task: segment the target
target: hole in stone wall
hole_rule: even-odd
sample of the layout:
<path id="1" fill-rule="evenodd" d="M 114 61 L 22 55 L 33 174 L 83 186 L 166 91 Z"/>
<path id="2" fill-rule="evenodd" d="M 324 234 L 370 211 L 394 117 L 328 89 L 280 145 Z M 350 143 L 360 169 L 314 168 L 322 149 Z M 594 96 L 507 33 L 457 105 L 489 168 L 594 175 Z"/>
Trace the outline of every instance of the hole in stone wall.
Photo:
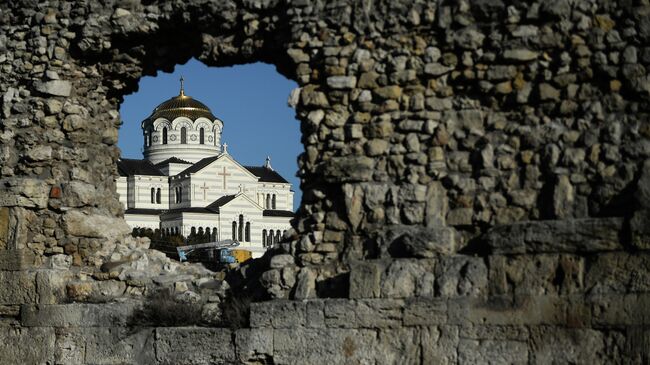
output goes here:
<path id="1" fill-rule="evenodd" d="M 192 58 L 187 64 L 177 66 L 173 73 L 160 73 L 155 77 L 142 77 L 138 92 L 125 97 L 120 109 L 122 120 L 118 144 L 122 152 L 118 167 L 117 191 L 125 209 L 125 219 L 134 230 L 133 234 L 152 238 L 152 247 L 163 250 L 172 256 L 176 254 L 175 246 L 232 239 L 241 243 L 237 251 L 223 254 L 219 251 L 204 250 L 186 251 L 187 258 L 191 260 L 224 264 L 231 260 L 242 261 L 250 256 L 257 257 L 279 240 L 290 227 L 290 220 L 301 199 L 300 184 L 296 175 L 298 154 L 303 150 L 300 141 L 300 124 L 295 118 L 295 112 L 286 104 L 290 93 L 297 85 L 279 74 L 272 65 L 259 63 L 223 68 L 211 68 Z"/>

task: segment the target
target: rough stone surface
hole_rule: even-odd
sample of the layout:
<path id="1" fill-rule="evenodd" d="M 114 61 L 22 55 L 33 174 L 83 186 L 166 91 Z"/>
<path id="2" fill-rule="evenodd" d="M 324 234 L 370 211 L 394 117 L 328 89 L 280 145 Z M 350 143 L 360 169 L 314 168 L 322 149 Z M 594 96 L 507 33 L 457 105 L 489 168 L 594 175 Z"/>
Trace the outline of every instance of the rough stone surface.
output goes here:
<path id="1" fill-rule="evenodd" d="M 161 363 L 609 363 L 642 364 L 650 362 L 648 267 L 650 204 L 650 75 L 650 5 L 643 1 L 538 0 L 525 2 L 481 1 L 440 2 L 415 0 L 362 2 L 301 0 L 157 1 L 5 1 L 0 6 L 0 258 L 0 321 L 4 330 L 0 363 L 98 364 Z M 300 122 L 304 152 L 297 159 L 303 197 L 290 233 L 266 258 L 235 273 L 232 288 L 203 267 L 179 263 L 150 248 L 148 240 L 129 238 L 115 188 L 120 103 L 145 75 L 169 70 L 193 57 L 212 67 L 265 61 L 299 85 L 288 98 Z M 229 291 L 263 301 L 236 310 L 252 328 L 154 327 L 129 333 L 126 328 L 131 309 L 152 303 L 151 293 L 162 288 L 176 288 L 186 315 L 194 302 L 209 317 L 228 312 Z M 210 325 L 224 324 L 223 318 L 212 318 Z"/>

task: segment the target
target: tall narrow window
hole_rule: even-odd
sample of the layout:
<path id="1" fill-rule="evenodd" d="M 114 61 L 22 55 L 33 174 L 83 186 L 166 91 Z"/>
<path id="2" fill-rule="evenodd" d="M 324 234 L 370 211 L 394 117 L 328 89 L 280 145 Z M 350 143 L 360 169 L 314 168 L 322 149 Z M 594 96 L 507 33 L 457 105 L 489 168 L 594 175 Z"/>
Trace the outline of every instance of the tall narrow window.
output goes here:
<path id="1" fill-rule="evenodd" d="M 191 233 L 189 234 L 194 235 L 196 234 L 196 229 L 195 227 L 191 227 Z"/>
<path id="2" fill-rule="evenodd" d="M 263 229 L 262 234 L 262 243 L 263 247 L 266 247 L 267 235 L 267 230 L 265 229 Z"/>
<path id="3" fill-rule="evenodd" d="M 265 207 L 266 209 L 270 209 L 271 205 L 270 200 L 270 194 L 267 194 L 266 197 L 266 203 Z"/>
<path id="4" fill-rule="evenodd" d="M 238 222 L 234 221 L 232 223 L 232 240 L 236 240 L 237 239 L 236 237 L 237 223 Z"/>
<path id="5" fill-rule="evenodd" d="M 187 142 L 187 134 L 186 127 L 182 127 L 181 130 L 181 144 L 186 144 Z"/>
<path id="6" fill-rule="evenodd" d="M 147 136 L 148 143 L 146 144 L 149 146 L 153 145 L 152 144 L 152 133 L 153 135 L 152 131 L 149 131 L 148 135 Z"/>
<path id="7" fill-rule="evenodd" d="M 215 227 L 213 227 L 212 234 L 212 239 L 213 241 L 217 241 L 218 237 L 217 233 L 217 228 Z"/>
<path id="8" fill-rule="evenodd" d="M 244 220 L 243 215 L 242 216 L 240 213 L 239 218 L 238 237 L 239 241 L 242 241 L 243 239 Z"/>
<path id="9" fill-rule="evenodd" d="M 271 209 L 276 209 L 276 194 L 273 194 L 272 197 L 272 204 Z"/>
<path id="10" fill-rule="evenodd" d="M 158 188 L 156 192 L 156 202 L 157 204 L 161 204 L 161 188 Z"/>
<path id="11" fill-rule="evenodd" d="M 155 189 L 153 188 L 151 188 L 151 202 L 152 204 L 155 203 Z"/>
<path id="12" fill-rule="evenodd" d="M 144 136 L 144 143 L 145 147 L 146 147 L 150 146 L 148 144 L 148 139 L 146 133 Z"/>
<path id="13" fill-rule="evenodd" d="M 199 138 L 200 144 L 204 144 L 204 129 L 202 126 L 199 131 Z"/>
<path id="14" fill-rule="evenodd" d="M 245 240 L 246 242 L 250 242 L 250 222 L 246 222 L 245 227 Z"/>
<path id="15" fill-rule="evenodd" d="M 167 136 L 168 134 L 167 127 L 164 127 L 162 131 L 162 144 L 167 144 Z"/>
<path id="16" fill-rule="evenodd" d="M 178 203 L 181 203 L 182 201 L 182 188 L 180 185 L 178 188 Z"/>

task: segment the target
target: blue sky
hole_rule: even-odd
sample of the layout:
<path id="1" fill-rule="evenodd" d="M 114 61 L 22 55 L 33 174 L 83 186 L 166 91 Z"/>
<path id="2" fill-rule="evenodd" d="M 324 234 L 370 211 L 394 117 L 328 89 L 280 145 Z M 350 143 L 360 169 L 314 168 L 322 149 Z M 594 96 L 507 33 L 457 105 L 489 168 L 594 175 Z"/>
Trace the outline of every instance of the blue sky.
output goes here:
<path id="1" fill-rule="evenodd" d="M 228 151 L 240 164 L 262 166 L 268 154 L 271 158 L 272 167 L 290 182 L 295 193 L 294 208 L 299 205 L 301 194 L 298 178 L 294 177 L 297 171 L 297 156 L 304 150 L 300 141 L 300 124 L 295 118 L 295 111 L 287 105 L 287 100 L 292 89 L 297 87 L 296 83 L 279 74 L 272 65 L 260 63 L 220 68 L 209 68 L 197 60 L 193 59 L 183 65 L 177 65 L 173 73 L 160 72 L 154 77 L 144 77 L 140 80 L 139 89 L 136 93 L 126 96 L 120 108 L 121 117 L 124 122 L 120 129 L 118 145 L 122 151 L 122 156 L 126 158 L 143 158 L 142 153 L 143 138 L 140 126 L 141 121 L 147 117 L 157 105 L 179 93 L 179 77 L 184 76 L 185 93 L 207 105 L 217 117 L 224 121 L 224 126 L 222 142 L 228 143 Z"/>

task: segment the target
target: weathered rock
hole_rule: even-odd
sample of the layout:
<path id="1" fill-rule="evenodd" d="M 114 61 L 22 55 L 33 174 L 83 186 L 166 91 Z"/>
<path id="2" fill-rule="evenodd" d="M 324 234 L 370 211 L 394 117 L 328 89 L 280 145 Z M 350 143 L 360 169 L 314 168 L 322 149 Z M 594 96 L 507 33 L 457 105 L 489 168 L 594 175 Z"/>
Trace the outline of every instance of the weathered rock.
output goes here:
<path id="1" fill-rule="evenodd" d="M 62 96 L 66 97 L 71 95 L 72 85 L 69 81 L 63 80 L 52 80 L 50 81 L 41 82 L 37 82 L 33 85 L 37 91 L 47 94 L 57 96 Z"/>
<path id="2" fill-rule="evenodd" d="M 554 253 L 595 252 L 619 250 L 623 247 L 620 236 L 623 223 L 622 218 L 587 218 L 582 219 L 528 222 L 522 222 L 496 227 L 489 231 L 485 237 L 488 244 L 494 253 L 501 254 L 546 253 Z"/>

